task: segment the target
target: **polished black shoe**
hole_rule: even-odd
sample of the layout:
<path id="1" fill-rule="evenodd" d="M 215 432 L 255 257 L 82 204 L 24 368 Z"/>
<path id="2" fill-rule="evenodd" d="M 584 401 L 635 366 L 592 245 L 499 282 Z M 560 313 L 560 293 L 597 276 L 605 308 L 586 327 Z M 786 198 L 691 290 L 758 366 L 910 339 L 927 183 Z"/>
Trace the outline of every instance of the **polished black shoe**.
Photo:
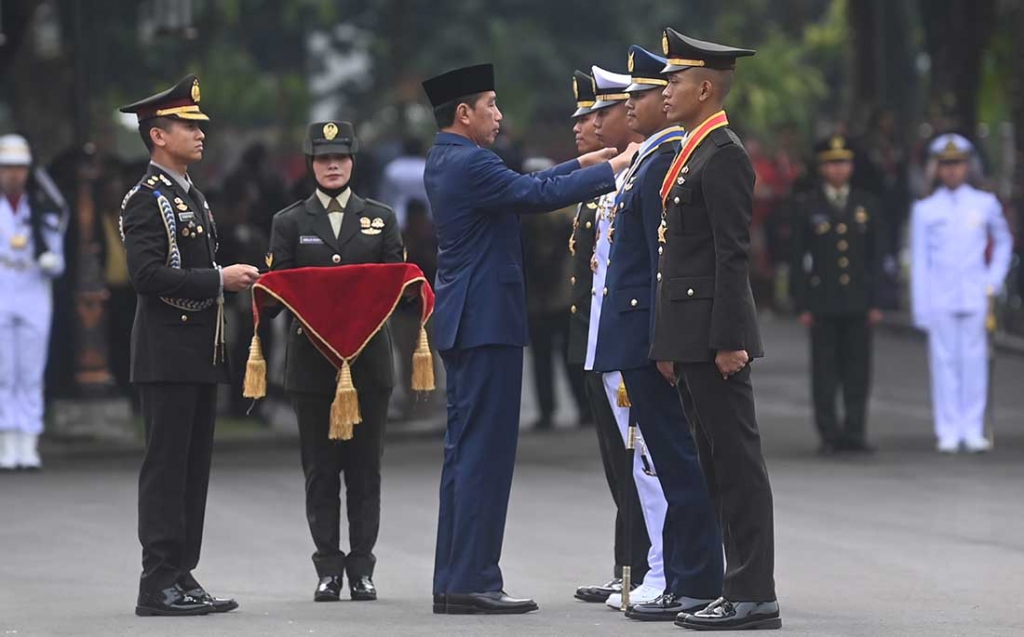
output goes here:
<path id="1" fill-rule="evenodd" d="M 342 576 L 325 576 L 320 578 L 320 580 L 314 595 L 314 601 L 319 602 L 339 601 L 342 585 Z"/>
<path id="2" fill-rule="evenodd" d="M 705 608 L 715 600 L 708 599 L 705 600 L 665 593 L 652 601 L 647 603 L 635 604 L 628 607 L 624 615 L 628 618 L 641 621 L 675 621 L 680 613 L 691 613 Z"/>
<path id="3" fill-rule="evenodd" d="M 613 594 L 622 592 L 622 578 L 615 578 L 604 584 L 596 586 L 582 586 L 577 588 L 574 597 L 582 601 L 592 603 L 604 603 Z"/>
<path id="4" fill-rule="evenodd" d="M 847 439 L 843 441 L 841 448 L 844 451 L 852 453 L 869 455 L 875 453 L 876 448 L 862 439 Z"/>
<path id="5" fill-rule="evenodd" d="M 447 614 L 447 594 L 435 594 L 433 596 L 433 614 Z"/>
<path id="6" fill-rule="evenodd" d="M 756 629 L 779 629 L 782 625 L 778 601 L 762 602 L 732 602 L 724 598 L 720 598 L 702 610 L 692 613 L 681 613 L 675 622 L 676 625 L 688 629 L 706 631 Z"/>
<path id="7" fill-rule="evenodd" d="M 519 599 L 510 597 L 503 590 L 494 592 L 463 594 L 446 594 L 446 614 L 520 614 L 538 610 L 537 604 L 531 599 Z"/>
<path id="8" fill-rule="evenodd" d="M 192 596 L 183 591 L 179 586 L 175 585 L 154 593 L 139 593 L 135 614 L 139 616 L 182 616 L 205 615 L 214 611 L 212 604 Z"/>
<path id="9" fill-rule="evenodd" d="M 372 579 L 368 576 L 362 576 L 355 578 L 350 576 L 349 581 L 351 599 L 357 601 L 373 601 L 377 600 L 377 592 Z"/>
<path id="10" fill-rule="evenodd" d="M 201 586 L 186 591 L 187 595 L 210 604 L 213 608 L 213 613 L 222 613 L 231 611 L 236 609 L 240 606 L 234 599 L 228 598 L 218 598 L 211 595 Z"/>

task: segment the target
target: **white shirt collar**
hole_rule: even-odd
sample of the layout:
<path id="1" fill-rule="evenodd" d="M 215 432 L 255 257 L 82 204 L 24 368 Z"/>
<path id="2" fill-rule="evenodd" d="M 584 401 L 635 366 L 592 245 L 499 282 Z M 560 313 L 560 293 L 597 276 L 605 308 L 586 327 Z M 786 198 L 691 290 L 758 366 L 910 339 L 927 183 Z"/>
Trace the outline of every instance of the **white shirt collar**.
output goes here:
<path id="1" fill-rule="evenodd" d="M 165 172 L 173 178 L 183 190 L 188 191 L 191 185 L 191 181 L 186 174 L 175 171 L 154 161 L 149 162 L 154 166 Z"/>
<path id="2" fill-rule="evenodd" d="M 346 209 L 351 196 L 351 188 L 346 188 L 343 192 L 333 199 L 336 199 L 343 209 Z M 324 208 L 326 210 L 332 198 L 321 190 L 318 187 L 315 192 L 318 199 Z"/>

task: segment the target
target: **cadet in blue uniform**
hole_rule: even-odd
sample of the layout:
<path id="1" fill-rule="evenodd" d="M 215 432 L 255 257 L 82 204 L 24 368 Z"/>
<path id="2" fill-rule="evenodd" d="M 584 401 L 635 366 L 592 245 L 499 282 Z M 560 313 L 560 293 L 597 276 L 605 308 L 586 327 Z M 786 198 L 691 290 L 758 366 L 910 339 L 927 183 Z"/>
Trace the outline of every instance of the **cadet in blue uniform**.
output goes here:
<path id="1" fill-rule="evenodd" d="M 692 39 L 669 28 L 663 32 L 663 50 L 668 59 L 669 84 L 663 92 L 668 119 L 681 122 L 688 134 L 660 189 L 665 205 L 659 237 L 662 249 L 659 264 L 653 338 L 650 354 L 667 380 L 677 384 L 688 409 L 706 483 L 719 515 L 727 559 L 723 596 L 703 610 L 677 618 L 677 626 L 705 630 L 782 627 L 774 584 L 773 503 L 756 419 L 749 361 L 764 355 L 749 278 L 749 254 L 754 172 L 749 158 L 738 137 L 729 129 L 723 105 L 733 82 L 736 59 L 755 52 Z"/>
<path id="2" fill-rule="evenodd" d="M 627 610 L 626 617 L 647 621 L 673 621 L 679 613 L 702 609 L 721 595 L 723 568 L 720 535 L 680 399 L 649 358 L 652 299 L 657 268 L 662 202 L 658 191 L 683 136 L 683 129 L 666 117 L 660 93 L 667 83 L 662 73 L 666 60 L 633 45 L 628 54 L 632 83 L 622 89 L 628 97 L 628 126 L 645 140 L 625 176 L 611 211 L 611 228 L 598 242 L 607 244 L 606 275 L 603 288 L 597 291 L 603 298 L 592 368 L 607 375 L 620 372 L 631 404 L 630 417 L 640 428 L 668 508 L 659 521 L 662 527 L 651 531 L 661 533 L 665 575 L 660 589 L 652 596 L 639 589 L 633 607 Z"/>
<path id="3" fill-rule="evenodd" d="M 913 205 L 911 230 L 912 260 L 911 283 L 914 324 L 928 333 L 934 418 L 938 449 L 941 453 L 956 453 L 962 444 L 969 452 L 986 452 L 992 444 L 984 435 L 984 416 L 989 382 L 985 325 L 988 296 L 1002 292 L 1012 256 L 1012 238 L 1000 204 L 994 195 L 967 184 L 968 162 L 974 150 L 969 141 L 959 135 L 947 134 L 939 137 L 931 144 L 930 153 L 937 162 L 938 186 L 932 194 Z M 986 263 L 986 249 L 992 241 L 991 261 Z"/>
<path id="4" fill-rule="evenodd" d="M 429 153 L 424 181 L 436 222 L 439 251 L 436 283 L 435 338 L 447 372 L 448 419 L 440 494 L 440 505 L 433 591 L 435 613 L 522 613 L 538 609 L 532 599 L 514 599 L 505 594 L 499 563 L 517 443 L 522 379 L 523 349 L 527 341 L 522 253 L 519 214 L 549 211 L 595 197 L 614 188 L 614 172 L 628 164 L 628 156 L 613 157 L 614 151 L 600 150 L 534 175 L 521 175 L 507 168 L 496 154 L 486 149 L 498 134 L 502 116 L 496 104 L 493 66 L 485 64 L 457 69 L 423 82 L 440 130 Z"/>
<path id="5" fill-rule="evenodd" d="M 865 438 L 867 405 L 870 385 L 872 330 L 883 318 L 877 302 L 882 253 L 879 205 L 871 195 L 850 185 L 854 167 L 854 153 L 843 136 L 834 136 L 819 143 L 816 150 L 821 182 L 817 188 L 797 197 L 792 239 L 793 263 L 793 298 L 800 322 L 810 330 L 812 387 L 815 422 L 821 438 L 819 453 L 829 455 L 839 451 L 872 452 Z M 836 411 L 836 393 L 842 389 L 845 421 L 840 428 Z"/>
<path id="6" fill-rule="evenodd" d="M 314 601 L 338 601 L 344 573 L 348 575 L 351 599 L 359 601 L 377 600 L 377 591 L 372 579 L 377 557 L 373 553 L 380 526 L 381 463 L 388 406 L 394 383 L 391 333 L 387 324 L 370 340 L 350 370 L 359 400 L 362 423 L 355 427 L 352 440 L 329 440 L 331 404 L 335 397 L 337 370 L 310 341 L 298 320 L 293 318 L 289 330 L 284 383 L 297 416 L 306 494 L 306 516 L 316 549 L 313 560 L 319 579 Z M 311 124 L 304 145 L 308 169 L 317 187 L 311 196 L 280 211 L 274 216 L 268 264 L 273 271 L 307 267 L 330 267 L 351 264 L 403 262 L 405 254 L 394 211 L 378 202 L 360 197 L 348 185 L 359 144 L 351 123 L 330 121 Z M 339 496 L 342 474 L 345 482 L 349 553 L 340 550 L 341 506 Z"/>
<path id="7" fill-rule="evenodd" d="M 130 278 L 138 297 L 131 347 L 131 380 L 139 390 L 145 429 L 146 449 L 139 480 L 139 537 L 143 550 L 143 566 L 136 615 L 194 615 L 233 610 L 238 603 L 211 597 L 190 574 L 199 562 L 217 402 L 217 383 L 228 383 L 224 346 L 223 293 L 248 289 L 259 275 L 255 266 L 238 264 L 221 268 L 216 262 L 217 238 L 213 216 L 205 199 L 187 175 L 188 166 L 202 159 L 205 136 L 198 123 L 210 119 L 198 107 L 201 96 L 198 78 L 190 75 L 168 90 L 119 109 L 138 116 L 140 133 L 152 159 L 145 177 L 124 197 L 121 224 Z"/>

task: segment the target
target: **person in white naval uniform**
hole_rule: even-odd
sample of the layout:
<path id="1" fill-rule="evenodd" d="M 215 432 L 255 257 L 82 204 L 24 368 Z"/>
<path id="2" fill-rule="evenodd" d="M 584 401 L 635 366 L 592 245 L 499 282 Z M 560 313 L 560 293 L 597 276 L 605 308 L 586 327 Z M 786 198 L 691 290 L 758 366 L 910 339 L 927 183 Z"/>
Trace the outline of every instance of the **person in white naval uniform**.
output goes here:
<path id="1" fill-rule="evenodd" d="M 930 196 L 916 203 L 912 213 L 911 243 L 912 257 L 911 285 L 913 318 L 915 325 L 928 333 L 934 424 L 940 453 L 956 453 L 962 444 L 970 453 L 990 450 L 991 443 L 984 435 L 983 423 L 989 382 L 985 325 L 989 295 L 998 295 L 1002 290 L 1011 260 L 1012 238 L 997 197 L 966 183 L 973 149 L 968 140 L 957 134 L 945 134 L 932 141 L 930 152 L 937 165 L 938 186 Z M 987 261 L 985 255 L 991 241 L 991 258 Z"/>
<path id="2" fill-rule="evenodd" d="M 52 314 L 51 280 L 64 272 L 61 197 L 54 187 L 40 175 L 31 173 L 32 155 L 25 137 L 11 134 L 0 136 L 0 289 L 4 290 L 0 298 L 0 470 L 42 468 L 37 448 L 38 437 L 43 431 L 43 384 Z"/>
<path id="3" fill-rule="evenodd" d="M 667 505 L 655 468 L 638 429 L 634 456 L 633 475 L 650 542 L 647 559 L 649 569 L 637 588 L 630 593 L 630 603 L 642 603 L 654 600 L 663 593 L 666 585 L 663 557 L 663 534 Z M 592 70 L 596 91 L 597 102 L 593 108 L 597 113 L 597 135 L 604 145 L 622 149 L 637 137 L 629 128 L 626 117 L 625 103 L 628 97 L 624 90 L 632 83 L 629 75 L 612 73 L 593 65 Z M 614 207 L 617 193 L 622 188 L 627 170 L 616 175 L 617 191 L 601 196 L 598 206 L 595 250 L 592 265 L 594 272 L 585 370 L 593 371 L 604 296 L 597 291 L 604 289 L 611 243 L 606 240 L 614 217 Z M 622 381 L 620 371 L 602 374 L 604 388 L 625 444 L 630 424 L 630 408 L 618 406 L 618 389 Z M 621 605 L 621 594 L 613 593 L 605 603 L 618 610 Z"/>

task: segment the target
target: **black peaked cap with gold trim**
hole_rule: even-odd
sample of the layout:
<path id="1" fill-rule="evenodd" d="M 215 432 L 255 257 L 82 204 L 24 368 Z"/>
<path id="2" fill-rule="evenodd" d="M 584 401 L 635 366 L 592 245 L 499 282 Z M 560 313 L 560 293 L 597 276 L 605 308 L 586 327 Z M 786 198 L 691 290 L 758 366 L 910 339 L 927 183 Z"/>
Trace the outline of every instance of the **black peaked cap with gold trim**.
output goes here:
<path id="1" fill-rule="evenodd" d="M 328 121 L 314 123 L 310 125 L 303 143 L 303 153 L 309 156 L 316 156 L 332 154 L 355 155 L 358 151 L 358 141 L 352 124 L 344 121 Z"/>
<path id="2" fill-rule="evenodd" d="M 166 90 L 128 105 L 119 108 L 120 112 L 136 114 L 140 123 L 144 121 L 158 117 L 168 117 L 193 121 L 209 121 L 209 117 L 201 111 L 199 106 L 201 95 L 198 77 L 190 74 L 185 77 L 174 86 Z"/>
<path id="3" fill-rule="evenodd" d="M 494 69 L 493 64 L 482 64 L 455 69 L 431 78 L 421 83 L 432 106 L 437 107 L 466 96 L 495 90 Z"/>
<path id="4" fill-rule="evenodd" d="M 855 152 L 846 138 L 840 135 L 835 135 L 820 141 L 815 147 L 816 156 L 819 163 L 837 162 L 846 161 L 852 161 L 855 156 Z"/>
<path id="5" fill-rule="evenodd" d="M 696 67 L 702 67 L 720 70 L 727 70 L 735 68 L 737 58 L 756 55 L 754 50 L 738 48 L 699 40 L 684 35 L 667 26 L 663 33 L 662 42 L 663 52 L 667 59 L 667 63 L 662 72 L 667 73 L 673 73 Z"/>
<path id="6" fill-rule="evenodd" d="M 656 89 L 662 90 L 668 82 L 661 70 L 668 64 L 666 58 L 655 54 L 635 44 L 629 47 L 627 66 L 632 82 L 623 92 L 630 93 L 641 92 Z"/>
<path id="7" fill-rule="evenodd" d="M 577 108 L 571 117 L 574 119 L 592 112 L 592 108 L 596 102 L 596 92 L 593 77 L 579 70 L 575 70 L 572 81 L 572 85 Z"/>

